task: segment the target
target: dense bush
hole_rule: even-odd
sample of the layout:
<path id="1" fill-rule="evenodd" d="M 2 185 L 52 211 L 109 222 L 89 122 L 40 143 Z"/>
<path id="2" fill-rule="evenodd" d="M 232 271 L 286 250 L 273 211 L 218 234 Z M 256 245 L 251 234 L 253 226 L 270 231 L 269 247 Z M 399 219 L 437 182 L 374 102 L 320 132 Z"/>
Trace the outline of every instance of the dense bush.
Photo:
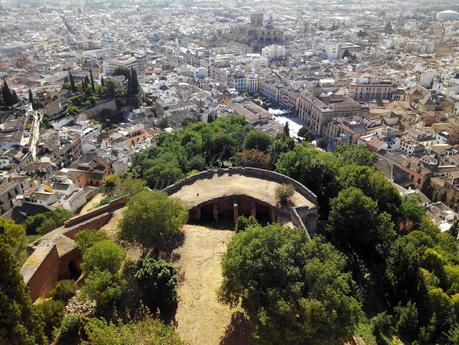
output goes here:
<path id="1" fill-rule="evenodd" d="M 165 193 L 157 191 L 142 191 L 131 198 L 128 203 L 122 221 L 120 222 L 121 238 L 128 241 L 139 243 L 148 248 L 160 249 L 172 238 L 178 233 L 180 229 L 187 220 L 188 213 L 180 201 L 169 197 Z"/>
<path id="2" fill-rule="evenodd" d="M 275 190 L 275 193 L 277 201 L 281 204 L 288 204 L 290 198 L 294 195 L 295 191 L 294 187 L 292 185 L 286 184 L 282 184 L 278 186 L 277 186 Z"/>
<path id="3" fill-rule="evenodd" d="M 44 330 L 45 334 L 48 338 L 51 341 L 56 328 L 58 330 L 64 317 L 64 304 L 60 301 L 46 300 L 37 305 L 37 309 L 41 314 L 45 322 L 45 326 Z"/>
<path id="4" fill-rule="evenodd" d="M 254 216 L 245 217 L 247 216 L 239 216 L 236 221 L 235 227 L 235 231 L 238 232 L 244 231 L 248 228 L 250 227 L 260 225 Z"/>
<path id="5" fill-rule="evenodd" d="M 220 295 L 223 301 L 234 306 L 240 304 L 247 314 L 252 325 L 254 338 L 262 344 L 282 345 L 295 344 L 340 344 L 351 339 L 362 315 L 359 303 L 351 295 L 350 290 L 353 283 L 349 274 L 344 272 L 347 259 L 331 245 L 326 243 L 320 237 L 308 242 L 303 230 L 284 228 L 277 225 L 271 225 L 264 228 L 259 227 L 251 227 L 235 235 L 230 243 L 222 261 L 223 273 L 223 283 Z"/>
<path id="6" fill-rule="evenodd" d="M 63 225 L 65 221 L 72 217 L 74 215 L 69 211 L 62 208 L 58 208 L 52 211 L 43 213 L 28 217 L 25 223 L 26 231 L 28 235 L 36 234 L 43 235 Z"/>
<path id="7" fill-rule="evenodd" d="M 74 314 L 67 314 L 63 319 L 61 325 L 59 329 L 55 331 L 55 337 L 57 345 L 65 345 L 76 344 L 78 339 L 79 332 L 80 326 L 80 319 L 78 315 Z"/>
<path id="8" fill-rule="evenodd" d="M 78 232 L 75 238 L 76 241 L 82 253 L 85 253 L 86 251 L 97 243 L 109 239 L 107 235 L 104 231 L 98 230 L 94 230 L 88 229 L 90 230 L 85 230 Z"/>
<path id="9" fill-rule="evenodd" d="M 84 330 L 88 338 L 81 343 L 84 345 L 161 345 L 182 345 L 184 344 L 171 326 L 165 325 L 159 321 L 154 319 L 148 318 L 144 320 L 127 324 L 118 324 L 108 323 L 102 319 L 92 318 L 84 325 Z"/>
<path id="10" fill-rule="evenodd" d="M 108 318 L 111 318 L 116 310 L 118 304 L 123 291 L 123 287 L 127 283 L 120 273 L 112 273 L 109 271 L 96 271 L 90 273 L 87 277 L 84 285 L 81 291 L 83 298 L 96 301 L 96 311 L 98 315 Z"/>
<path id="11" fill-rule="evenodd" d="M 167 319 L 174 314 L 177 306 L 178 298 L 176 287 L 177 285 L 177 273 L 174 266 L 162 260 L 157 260 L 152 257 L 144 257 L 136 262 L 135 272 L 135 276 L 142 291 L 142 299 L 146 306 L 154 313 L 158 308 L 162 317 Z"/>
<path id="12" fill-rule="evenodd" d="M 74 280 L 68 279 L 70 280 L 62 280 L 57 283 L 54 288 L 50 291 L 50 296 L 54 299 L 52 300 L 67 302 L 75 293 L 77 288 L 76 283 Z"/>
<path id="13" fill-rule="evenodd" d="M 109 240 L 103 240 L 98 242 L 91 247 L 84 253 L 83 258 L 82 271 L 87 275 L 93 273 L 97 274 L 98 272 L 105 271 L 112 273 L 116 273 L 120 269 L 122 261 L 123 261 L 126 255 L 126 251 L 122 248 Z"/>

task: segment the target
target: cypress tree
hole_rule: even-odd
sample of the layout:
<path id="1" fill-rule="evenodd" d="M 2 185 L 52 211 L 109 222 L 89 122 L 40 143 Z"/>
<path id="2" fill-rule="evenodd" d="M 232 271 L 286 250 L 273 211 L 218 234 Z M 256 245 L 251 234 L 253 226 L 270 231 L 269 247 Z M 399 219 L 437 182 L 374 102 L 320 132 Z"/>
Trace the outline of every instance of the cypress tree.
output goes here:
<path id="1" fill-rule="evenodd" d="M 287 121 L 286 124 L 284 126 L 283 131 L 285 135 L 290 136 L 289 128 L 289 124 Z"/>
<path id="2" fill-rule="evenodd" d="M 90 81 L 93 93 L 94 91 L 95 93 L 95 85 L 93 76 L 92 69 L 90 69 Z"/>
<path id="3" fill-rule="evenodd" d="M 69 71 L 69 77 L 71 89 L 74 94 L 75 92 L 76 94 L 77 90 L 73 76 Z"/>
<path id="4" fill-rule="evenodd" d="M 103 76 L 101 78 L 101 86 L 105 86 L 105 82 Z"/>
<path id="5" fill-rule="evenodd" d="M 86 82 L 84 79 L 81 83 L 82 87 L 82 90 L 85 91 L 86 91 Z"/>
<path id="6" fill-rule="evenodd" d="M 3 102 L 6 106 L 10 106 L 14 104 L 13 99 L 13 95 L 5 79 L 4 80 L 3 86 L 2 88 L 2 92 Z"/>
<path id="7" fill-rule="evenodd" d="M 47 343 L 43 331 L 44 325 L 39 314 L 32 304 L 15 259 L 10 248 L 3 239 L 0 242 L 0 282 L 0 344 L 6 344 L 29 345 L 39 345 Z"/>
<path id="8" fill-rule="evenodd" d="M 132 80 L 132 88 L 133 94 L 138 94 L 139 92 L 140 85 L 139 84 L 136 70 L 131 68 Z"/>
<path id="9" fill-rule="evenodd" d="M 133 95 L 133 90 L 132 73 L 132 67 L 131 69 L 127 75 L 127 95 Z"/>
<path id="10" fill-rule="evenodd" d="M 18 103 L 18 98 L 17 94 L 15 90 L 13 90 L 12 93 L 12 104 L 10 105 L 13 105 L 17 103 Z"/>
<path id="11" fill-rule="evenodd" d="M 29 104 L 30 102 L 33 106 L 34 102 L 33 94 L 31 90 L 31 89 L 28 89 L 29 95 Z"/>

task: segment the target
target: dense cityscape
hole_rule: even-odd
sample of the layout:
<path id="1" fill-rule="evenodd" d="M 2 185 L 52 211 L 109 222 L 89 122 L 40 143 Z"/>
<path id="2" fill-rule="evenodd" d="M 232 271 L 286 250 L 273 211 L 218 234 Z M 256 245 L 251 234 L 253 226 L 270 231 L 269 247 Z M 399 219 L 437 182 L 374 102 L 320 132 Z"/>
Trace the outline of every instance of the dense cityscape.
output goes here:
<path id="1" fill-rule="evenodd" d="M 346 0 L 263 1 L 247 0 L 87 0 L 0 0 L 0 344 L 328 345 L 459 344 L 459 5 L 450 0 L 389 2 Z"/>

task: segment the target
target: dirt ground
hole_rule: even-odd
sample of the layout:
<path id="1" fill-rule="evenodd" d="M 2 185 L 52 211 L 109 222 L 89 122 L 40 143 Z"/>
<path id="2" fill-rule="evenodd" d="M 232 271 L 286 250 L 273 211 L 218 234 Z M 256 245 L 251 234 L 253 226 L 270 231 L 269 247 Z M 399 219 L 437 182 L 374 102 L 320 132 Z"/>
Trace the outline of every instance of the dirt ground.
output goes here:
<path id="1" fill-rule="evenodd" d="M 80 212 L 80 214 L 83 214 L 88 212 L 99 206 L 100 202 L 104 199 L 105 196 L 104 193 L 100 193 L 95 194 L 93 198 L 87 203 L 84 205 Z"/>
<path id="2" fill-rule="evenodd" d="M 235 311 L 230 309 L 225 305 L 219 302 L 217 298 L 217 291 L 222 281 L 221 264 L 221 257 L 226 251 L 227 245 L 234 234 L 234 231 L 210 229 L 206 227 L 193 225 L 185 225 L 183 229 L 185 236 L 184 244 L 177 251 L 181 256 L 175 264 L 179 273 L 179 281 L 178 294 L 180 299 L 176 315 L 177 331 L 186 343 L 192 345 L 213 345 L 234 344 L 243 345 L 248 343 L 242 339 L 235 340 L 234 334 L 229 334 L 230 324 L 234 324 L 234 317 Z"/>

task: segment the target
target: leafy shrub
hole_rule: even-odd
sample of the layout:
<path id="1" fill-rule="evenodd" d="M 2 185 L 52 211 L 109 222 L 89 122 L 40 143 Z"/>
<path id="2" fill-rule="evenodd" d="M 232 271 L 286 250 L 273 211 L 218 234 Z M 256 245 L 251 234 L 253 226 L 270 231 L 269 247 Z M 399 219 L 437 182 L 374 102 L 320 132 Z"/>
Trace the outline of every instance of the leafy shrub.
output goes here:
<path id="1" fill-rule="evenodd" d="M 259 224 L 255 217 L 251 216 L 248 217 L 244 216 L 239 216 L 236 221 L 235 228 L 236 232 L 244 231 L 246 229 L 251 226 L 255 226 L 259 225 Z"/>
<path id="2" fill-rule="evenodd" d="M 44 331 L 46 335 L 51 341 L 54 330 L 59 328 L 64 317 L 64 304 L 60 301 L 47 300 L 37 305 L 38 311 L 42 314 L 45 325 Z"/>
<path id="3" fill-rule="evenodd" d="M 90 273 L 86 279 L 85 284 L 81 290 L 83 298 L 94 300 L 97 305 L 96 310 L 99 315 L 106 317 L 111 317 L 119 301 L 122 294 L 123 288 L 126 282 L 119 272 L 114 274 L 109 271 L 96 271 Z"/>
<path id="4" fill-rule="evenodd" d="M 275 192 L 277 200 L 282 204 L 286 204 L 290 201 L 289 200 L 293 195 L 295 191 L 294 187 L 292 185 L 286 184 L 282 184 L 278 186 L 277 185 Z"/>
<path id="5" fill-rule="evenodd" d="M 177 287 L 177 273 L 175 267 L 163 260 L 157 260 L 152 257 L 146 257 L 137 261 L 136 266 L 135 277 L 138 281 L 139 285 L 142 290 L 143 300 L 146 306 L 153 311 L 159 309 L 162 315 L 167 318 L 175 311 L 178 303 L 176 285 Z"/>
<path id="6" fill-rule="evenodd" d="M 79 333 L 80 323 L 80 319 L 78 315 L 74 314 L 67 314 L 62 321 L 61 325 L 59 330 L 56 330 L 55 335 L 56 341 L 58 345 L 64 345 L 73 344 L 77 338 Z"/>
<path id="7" fill-rule="evenodd" d="M 50 295 L 53 299 L 53 300 L 66 302 L 67 301 L 75 294 L 77 288 L 76 283 L 74 280 L 68 279 L 70 280 L 62 280 L 57 283 L 55 287 L 51 290 Z"/>
<path id="8" fill-rule="evenodd" d="M 98 230 L 84 230 L 77 233 L 77 234 L 75 239 L 82 253 L 84 253 L 90 248 L 97 243 L 104 240 L 108 240 L 109 239 L 106 233 L 102 231 Z"/>
<path id="9" fill-rule="evenodd" d="M 127 252 L 122 248 L 109 240 L 103 240 L 95 244 L 86 251 L 83 256 L 83 262 L 82 267 L 83 271 L 86 275 L 99 271 L 107 271 L 113 273 L 118 271 Z"/>

